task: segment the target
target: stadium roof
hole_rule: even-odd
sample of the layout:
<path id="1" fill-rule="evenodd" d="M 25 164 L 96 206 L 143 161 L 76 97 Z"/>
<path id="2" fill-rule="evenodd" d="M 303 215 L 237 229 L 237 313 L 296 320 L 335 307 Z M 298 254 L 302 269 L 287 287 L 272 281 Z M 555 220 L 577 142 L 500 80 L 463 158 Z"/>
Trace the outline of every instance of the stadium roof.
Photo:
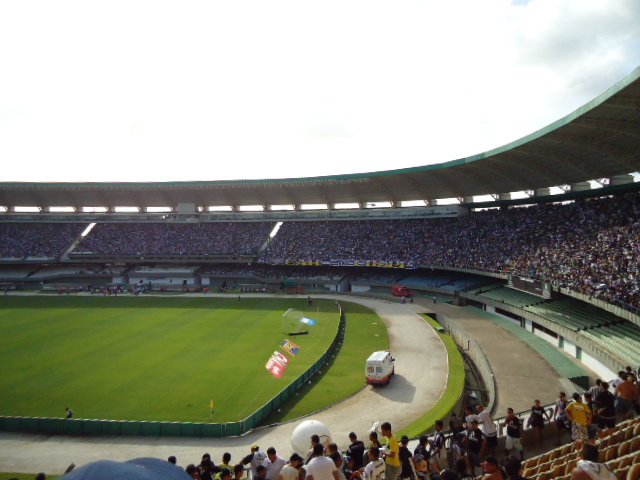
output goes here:
<path id="1" fill-rule="evenodd" d="M 397 205 L 404 201 L 462 198 L 491 194 L 536 190 L 562 185 L 573 185 L 591 180 L 614 177 L 640 171 L 640 67 L 602 94 L 571 114 L 538 131 L 507 145 L 470 157 L 434 165 L 378 172 L 293 179 L 149 183 L 32 183 L 10 182 L 0 183 L 0 204 L 7 207 L 24 206 L 54 207 L 59 206 L 89 207 L 112 206 L 175 206 L 184 203 L 200 206 L 292 205 L 313 204 L 360 204 L 390 202 Z"/>

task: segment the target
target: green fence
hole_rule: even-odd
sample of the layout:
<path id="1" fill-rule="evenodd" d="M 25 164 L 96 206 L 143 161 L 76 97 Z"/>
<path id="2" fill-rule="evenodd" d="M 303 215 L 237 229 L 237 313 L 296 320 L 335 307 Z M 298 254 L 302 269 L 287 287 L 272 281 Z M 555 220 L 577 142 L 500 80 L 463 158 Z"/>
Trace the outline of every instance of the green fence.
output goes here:
<path id="1" fill-rule="evenodd" d="M 340 314 L 340 322 L 332 343 L 316 362 L 263 406 L 242 421 L 226 423 L 194 423 L 123 421 L 79 419 L 23 417 L 12 417 L 0 416 L 0 431 L 21 432 L 52 434 L 98 436 L 145 436 L 220 437 L 236 436 L 246 433 L 254 428 L 271 413 L 276 410 L 316 373 L 320 370 L 332 354 L 336 354 L 342 345 L 346 324 L 346 315 L 338 303 Z"/>

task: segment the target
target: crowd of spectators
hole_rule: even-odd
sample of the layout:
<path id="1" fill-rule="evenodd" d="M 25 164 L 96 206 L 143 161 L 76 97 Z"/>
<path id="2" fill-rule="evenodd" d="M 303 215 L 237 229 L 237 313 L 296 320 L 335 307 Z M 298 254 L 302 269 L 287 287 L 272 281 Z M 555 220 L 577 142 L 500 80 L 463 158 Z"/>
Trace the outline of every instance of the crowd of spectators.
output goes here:
<path id="1" fill-rule="evenodd" d="M 69 223 L 0 223 L 0 258 L 22 259 L 27 257 L 49 259 L 60 257 L 64 252 L 82 232 L 87 224 Z"/>
<path id="2" fill-rule="evenodd" d="M 568 204 L 541 204 L 537 206 L 477 212 L 456 218 L 412 220 L 385 220 L 318 222 L 286 222 L 261 257 L 261 261 L 333 261 L 359 259 L 365 261 L 396 262 L 435 267 L 453 267 L 488 272 L 509 273 L 546 281 L 614 303 L 622 303 L 636 308 L 640 307 L 640 193 L 629 193 L 596 199 L 578 201 Z"/>
<path id="3" fill-rule="evenodd" d="M 303 222 L 285 222 L 259 255 L 260 247 L 267 241 L 274 226 L 273 222 L 230 222 L 191 224 L 144 223 L 98 223 L 72 254 L 249 256 L 264 264 L 313 264 L 313 273 L 289 266 L 279 269 L 265 266 L 229 267 L 228 274 L 251 274 L 266 278 L 300 278 L 335 279 L 340 277 L 329 265 L 400 265 L 408 267 L 449 267 L 522 276 L 542 280 L 613 303 L 636 309 L 640 307 L 640 193 L 636 192 L 563 204 L 540 204 L 535 206 L 476 212 L 455 218 L 397 220 L 358 220 Z M 15 224 L 0 223 L 0 258 L 57 257 L 74 241 L 84 224 Z M 217 266 L 208 273 L 228 273 L 224 267 Z"/>
<path id="4" fill-rule="evenodd" d="M 435 420 L 432 435 L 422 434 L 410 449 L 410 438 L 397 436 L 389 422 L 375 423 L 362 439 L 354 432 L 349 433 L 348 438 L 327 438 L 323 443 L 317 433 L 309 436 L 309 450 L 287 454 L 278 447 L 270 446 L 264 452 L 257 443 L 251 446 L 246 455 L 235 459 L 230 452 L 220 453 L 219 464 L 210 453 L 203 454 L 199 462 L 184 464 L 174 455 L 166 459 L 186 474 L 180 474 L 172 466 L 172 478 L 189 478 L 203 480 L 500 480 L 525 480 L 523 474 L 538 466 L 540 455 L 525 461 L 524 432 L 529 429 L 526 451 L 528 455 L 539 441 L 539 449 L 545 452 L 543 430 L 548 426 L 554 432 L 547 440 L 559 446 L 554 457 L 547 454 L 542 462 L 557 460 L 564 470 L 566 464 L 574 475 L 596 464 L 611 474 L 591 478 L 606 480 L 626 477 L 610 462 L 604 463 L 610 455 L 599 455 L 613 446 L 617 449 L 624 439 L 629 446 L 626 451 L 635 456 L 632 441 L 638 437 L 637 428 L 640 422 L 632 420 L 638 410 L 638 372 L 628 367 L 609 382 L 598 379 L 588 391 L 569 395 L 561 391 L 555 404 L 544 406 L 536 399 L 529 413 L 518 414 L 511 408 L 506 409 L 506 416 L 495 420 L 483 405 L 465 405 L 463 413 L 450 415 L 448 422 Z M 569 463 L 575 456 L 571 452 L 582 452 L 584 462 Z M 92 470 L 90 464 L 79 468 L 77 473 Z M 499 449 L 499 437 L 504 437 L 503 448 Z M 72 462 L 67 472 L 76 468 Z M 42 473 L 36 478 L 46 478 Z"/>
<path id="5" fill-rule="evenodd" d="M 220 256 L 256 256 L 260 247 L 267 239 L 276 224 L 271 222 L 219 222 L 217 223 L 183 224 L 163 223 L 107 223 L 97 224 L 73 252 L 79 254 L 122 255 L 197 255 Z"/>

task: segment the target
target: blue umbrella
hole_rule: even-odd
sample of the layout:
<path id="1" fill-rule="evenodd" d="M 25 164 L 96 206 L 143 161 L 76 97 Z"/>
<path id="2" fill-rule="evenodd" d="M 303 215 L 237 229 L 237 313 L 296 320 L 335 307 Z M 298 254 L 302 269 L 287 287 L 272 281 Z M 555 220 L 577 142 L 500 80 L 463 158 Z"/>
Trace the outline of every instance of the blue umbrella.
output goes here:
<path id="1" fill-rule="evenodd" d="M 109 460 L 100 460 L 77 468 L 59 478 L 69 480 L 111 480 L 115 479 L 122 480 L 188 480 L 192 478 L 181 468 L 165 460 L 155 458 L 145 457 L 122 462 L 118 462 Z"/>

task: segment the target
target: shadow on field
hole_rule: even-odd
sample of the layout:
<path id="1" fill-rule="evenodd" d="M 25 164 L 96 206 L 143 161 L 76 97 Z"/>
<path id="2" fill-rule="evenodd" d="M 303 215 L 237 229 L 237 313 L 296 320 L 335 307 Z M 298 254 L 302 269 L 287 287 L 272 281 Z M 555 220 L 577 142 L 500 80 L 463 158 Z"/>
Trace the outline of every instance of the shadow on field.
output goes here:
<path id="1" fill-rule="evenodd" d="M 405 377 L 397 373 L 391 377 L 390 384 L 385 386 L 372 386 L 371 391 L 391 401 L 405 403 L 410 403 L 414 400 L 416 389 Z"/>

